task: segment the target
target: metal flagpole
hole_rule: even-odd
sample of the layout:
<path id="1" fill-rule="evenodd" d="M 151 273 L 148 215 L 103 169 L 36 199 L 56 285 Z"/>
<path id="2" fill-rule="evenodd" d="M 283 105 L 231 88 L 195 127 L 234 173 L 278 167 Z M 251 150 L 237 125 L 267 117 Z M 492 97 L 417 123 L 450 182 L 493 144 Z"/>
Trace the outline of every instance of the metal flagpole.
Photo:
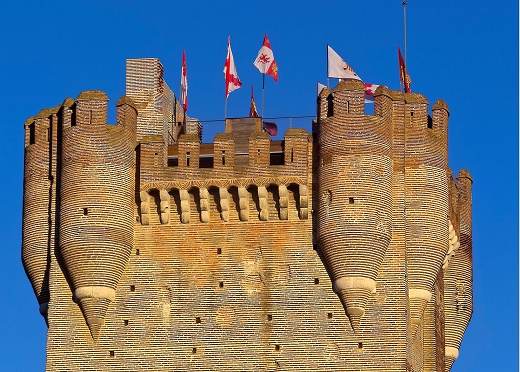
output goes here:
<path id="1" fill-rule="evenodd" d="M 327 52 L 326 50 L 327 58 L 327 74 L 326 72 L 327 78 L 327 88 L 330 89 L 330 81 L 328 71 L 329 64 L 328 55 L 328 44 L 326 44 Z"/>
<path id="2" fill-rule="evenodd" d="M 265 73 L 262 73 L 262 114 L 261 116 L 263 121 L 264 113 L 264 96 L 265 80 Z"/>
<path id="3" fill-rule="evenodd" d="M 406 7 L 408 4 L 407 0 L 402 2 L 403 7 L 404 17 L 404 58 L 405 66 L 409 66 L 407 64 L 407 45 L 406 40 L 407 42 L 406 36 L 407 32 L 406 31 Z"/>

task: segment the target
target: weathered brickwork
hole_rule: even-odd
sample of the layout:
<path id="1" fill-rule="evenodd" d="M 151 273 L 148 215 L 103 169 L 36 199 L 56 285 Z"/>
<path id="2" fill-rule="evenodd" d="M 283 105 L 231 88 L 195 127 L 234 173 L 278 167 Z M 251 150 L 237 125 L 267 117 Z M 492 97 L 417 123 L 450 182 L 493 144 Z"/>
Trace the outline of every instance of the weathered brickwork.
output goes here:
<path id="1" fill-rule="evenodd" d="M 102 91 L 87 91 L 52 109 L 46 109 L 26 121 L 22 260 L 47 326 L 47 371 L 436 371 L 449 371 L 459 351 L 463 334 L 472 315 L 471 203 L 471 175 L 462 169 L 454 180 L 447 163 L 448 107 L 442 99 L 436 102 L 429 113 L 425 96 L 377 88 L 373 117 L 364 113 L 364 85 L 357 81 L 341 81 L 333 90 L 323 89 L 318 98 L 318 112 L 312 135 L 303 129 L 288 129 L 282 141 L 273 141 L 261 128 L 260 119 L 228 119 L 225 130 L 209 144 L 201 144 L 198 122 L 183 126 L 182 110 L 164 80 L 162 66 L 157 59 L 136 59 L 127 61 L 127 94 L 117 102 L 116 125 L 106 125 L 108 98 Z"/>

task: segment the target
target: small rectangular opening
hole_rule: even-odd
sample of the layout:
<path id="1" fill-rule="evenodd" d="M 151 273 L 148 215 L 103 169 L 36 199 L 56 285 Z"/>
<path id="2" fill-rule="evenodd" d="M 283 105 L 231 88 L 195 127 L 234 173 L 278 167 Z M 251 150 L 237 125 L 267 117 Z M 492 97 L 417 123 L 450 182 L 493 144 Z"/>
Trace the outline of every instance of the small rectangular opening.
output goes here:
<path id="1" fill-rule="evenodd" d="M 358 344 L 358 349 L 362 349 L 363 348 L 363 344 L 364 343 L 360 342 Z"/>
<path id="2" fill-rule="evenodd" d="M 51 134 L 51 128 L 47 128 L 46 137 L 46 141 L 49 142 L 50 142 Z"/>
<path id="3" fill-rule="evenodd" d="M 140 255 L 140 249 L 136 249 L 136 254 L 137 256 Z"/>
<path id="4" fill-rule="evenodd" d="M 198 348 L 194 347 L 192 349 L 192 354 L 196 354 L 197 353 L 197 349 Z"/>
<path id="5" fill-rule="evenodd" d="M 294 150 L 295 149 L 291 148 L 291 152 L 290 161 L 293 162 L 294 160 Z"/>
<path id="6" fill-rule="evenodd" d="M 267 316 L 267 320 L 270 321 L 272 321 L 273 317 L 272 314 L 268 314 Z"/>
<path id="7" fill-rule="evenodd" d="M 189 167 L 190 165 L 190 152 L 186 152 L 186 166 Z"/>
<path id="8" fill-rule="evenodd" d="M 196 323 L 199 324 L 201 323 L 201 318 L 200 317 L 196 317 Z"/>
<path id="9" fill-rule="evenodd" d="M 225 165 L 225 151 L 222 151 L 221 159 L 222 161 L 222 165 Z"/>
<path id="10" fill-rule="evenodd" d="M 127 326 L 129 325 L 129 320 L 124 320 L 124 325 Z"/>
<path id="11" fill-rule="evenodd" d="M 115 352 L 113 350 L 109 351 L 109 353 L 110 357 L 114 357 L 115 356 Z"/>
<path id="12" fill-rule="evenodd" d="M 224 282 L 222 281 L 220 282 L 219 283 L 219 287 L 222 288 L 224 287 Z"/>
<path id="13" fill-rule="evenodd" d="M 222 249 L 221 248 L 217 248 L 217 253 L 218 255 L 222 254 Z"/>
<path id="14" fill-rule="evenodd" d="M 280 351 L 281 347 L 279 344 L 276 344 L 275 347 L 275 351 Z"/>
<path id="15" fill-rule="evenodd" d="M 319 282 L 319 278 L 314 278 L 314 284 L 319 284 L 320 280 Z"/>
<path id="16" fill-rule="evenodd" d="M 130 291 L 134 292 L 135 290 L 135 285 L 130 285 Z"/>
<path id="17" fill-rule="evenodd" d="M 88 208 L 83 208 L 83 214 L 84 216 L 88 215 Z"/>
<path id="18" fill-rule="evenodd" d="M 34 123 L 29 126 L 29 144 L 34 144 L 35 142 L 35 125 Z"/>
<path id="19" fill-rule="evenodd" d="M 354 204 L 354 198 L 353 197 L 349 197 L 349 204 Z"/>
<path id="20" fill-rule="evenodd" d="M 329 312 L 328 314 L 327 312 L 327 317 L 328 319 L 332 319 L 333 317 L 333 313 Z"/>

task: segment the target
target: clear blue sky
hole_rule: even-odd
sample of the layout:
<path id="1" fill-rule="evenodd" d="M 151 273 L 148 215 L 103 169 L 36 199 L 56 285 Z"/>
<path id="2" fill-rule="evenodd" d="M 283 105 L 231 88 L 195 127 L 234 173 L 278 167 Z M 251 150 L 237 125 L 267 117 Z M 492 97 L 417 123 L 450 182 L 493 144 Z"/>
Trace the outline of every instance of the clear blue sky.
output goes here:
<path id="1" fill-rule="evenodd" d="M 23 165 L 23 123 L 42 108 L 55 106 L 87 89 L 102 89 L 110 96 L 110 119 L 114 121 L 115 103 L 125 90 L 125 58 L 158 57 L 165 67 L 165 78 L 174 92 L 178 94 L 182 49 L 187 53 L 189 88 L 189 114 L 203 120 L 223 118 L 224 104 L 223 68 L 227 38 L 230 34 L 237 70 L 245 87 L 230 94 L 228 116 L 247 116 L 249 107 L 250 84 L 255 83 L 257 102 L 260 106 L 261 75 L 252 65 L 265 33 L 269 36 L 279 68 L 279 84 L 266 77 L 265 116 L 299 116 L 315 114 L 316 81 L 326 82 L 326 43 L 330 44 L 366 82 L 386 85 L 391 89 L 399 89 L 396 48 L 403 45 L 403 12 L 400 0 L 357 1 L 163 1 L 96 1 L 66 2 L 29 0 L 4 2 L 0 25 L 0 81 L 4 91 L 0 100 L 3 141 L 0 166 L 3 178 L 1 238 L 4 242 L 0 273 L 1 283 L 0 329 L 2 357 L 0 369 L 8 371 L 35 371 L 44 370 L 46 327 L 20 260 Z M 408 7 L 408 68 L 413 81 L 412 90 L 423 93 L 431 103 L 442 97 L 450 107 L 450 166 L 455 173 L 466 167 L 473 175 L 474 287 L 474 314 L 452 371 L 518 371 L 518 1 L 426 1 L 410 0 Z M 204 126 L 204 141 L 209 142 L 223 127 L 217 123 Z M 310 129 L 308 120 L 292 123 Z M 288 121 L 279 121 L 281 133 L 288 127 Z"/>

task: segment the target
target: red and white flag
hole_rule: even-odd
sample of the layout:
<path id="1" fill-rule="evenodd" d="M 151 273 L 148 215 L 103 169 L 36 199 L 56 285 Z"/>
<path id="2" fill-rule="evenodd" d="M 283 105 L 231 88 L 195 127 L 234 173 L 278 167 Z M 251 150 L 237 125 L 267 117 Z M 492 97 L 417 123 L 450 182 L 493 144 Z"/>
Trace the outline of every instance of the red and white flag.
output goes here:
<path id="1" fill-rule="evenodd" d="M 270 43 L 266 34 L 264 36 L 263 45 L 259 51 L 256 59 L 254 65 L 262 74 L 266 74 L 272 76 L 277 83 L 278 81 L 278 67 L 273 54 Z"/>
<path id="2" fill-rule="evenodd" d="M 183 51 L 182 54 L 182 65 L 181 74 L 180 89 L 180 93 L 181 103 L 183 107 L 184 112 L 185 114 L 188 108 L 188 88 L 187 73 L 186 58 L 185 51 Z"/>
<path id="3" fill-rule="evenodd" d="M 364 83 L 365 89 L 365 103 L 374 103 L 374 93 L 379 86 L 380 85 Z"/>
<path id="4" fill-rule="evenodd" d="M 230 45 L 230 37 L 228 37 L 228 42 L 227 55 L 223 72 L 224 72 L 226 85 L 225 92 L 226 100 L 231 92 L 243 86 L 239 79 Z"/>
<path id="5" fill-rule="evenodd" d="M 328 75 L 329 78 L 349 79 L 362 80 L 345 61 L 327 44 L 327 53 Z"/>

